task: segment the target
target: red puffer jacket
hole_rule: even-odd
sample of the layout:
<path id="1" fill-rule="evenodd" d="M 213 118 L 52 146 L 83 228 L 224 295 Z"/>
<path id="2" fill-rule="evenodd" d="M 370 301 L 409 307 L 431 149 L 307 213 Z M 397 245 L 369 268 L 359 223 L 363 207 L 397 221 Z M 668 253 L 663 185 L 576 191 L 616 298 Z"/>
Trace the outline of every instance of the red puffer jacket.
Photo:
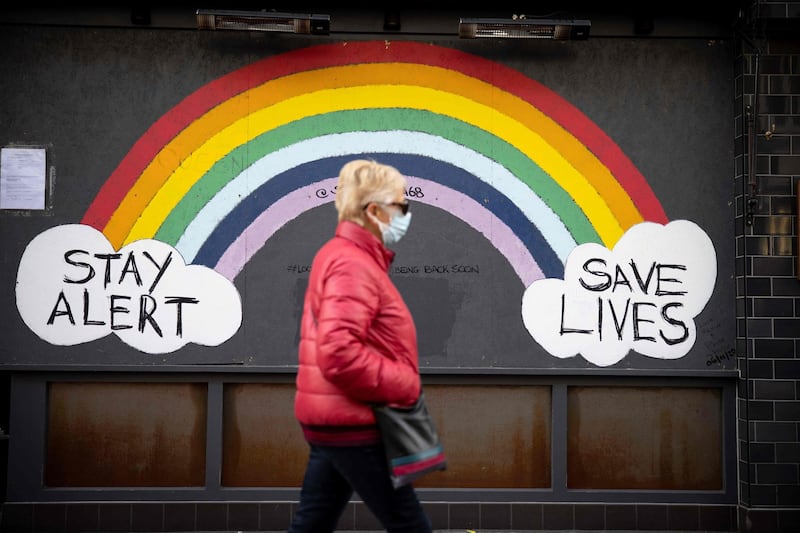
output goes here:
<path id="1" fill-rule="evenodd" d="M 369 231 L 351 221 L 341 221 L 337 227 L 335 236 L 318 251 L 312 264 L 302 317 L 299 347 L 299 367 L 296 381 L 295 414 L 309 443 L 330 445 L 359 445 L 377 443 L 378 436 L 370 403 L 412 404 L 420 394 L 416 330 L 409 310 L 387 274 L 395 253 L 388 249 Z"/>

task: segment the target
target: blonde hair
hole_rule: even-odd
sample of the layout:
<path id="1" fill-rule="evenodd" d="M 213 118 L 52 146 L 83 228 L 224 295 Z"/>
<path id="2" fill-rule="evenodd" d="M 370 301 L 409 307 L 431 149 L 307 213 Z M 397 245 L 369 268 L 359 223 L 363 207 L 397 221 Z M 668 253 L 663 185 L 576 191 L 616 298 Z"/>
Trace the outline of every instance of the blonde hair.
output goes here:
<path id="1" fill-rule="evenodd" d="M 335 206 L 338 212 L 338 221 L 349 220 L 363 226 L 363 215 L 365 206 L 371 202 L 392 202 L 397 190 L 406 188 L 406 179 L 396 168 L 370 160 L 354 160 L 347 163 L 341 168 L 338 179 L 335 201 Z"/>

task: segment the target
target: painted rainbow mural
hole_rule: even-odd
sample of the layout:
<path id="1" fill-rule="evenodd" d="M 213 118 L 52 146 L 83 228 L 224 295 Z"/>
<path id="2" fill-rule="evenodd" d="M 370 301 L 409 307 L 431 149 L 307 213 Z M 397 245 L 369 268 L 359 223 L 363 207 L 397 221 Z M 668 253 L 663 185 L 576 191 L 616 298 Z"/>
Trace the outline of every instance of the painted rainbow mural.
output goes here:
<path id="1" fill-rule="evenodd" d="M 496 62 L 450 48 L 415 42 L 363 41 L 312 46 L 269 57 L 214 80 L 182 101 L 147 130 L 104 184 L 81 221 L 102 231 L 116 248 L 141 238 L 154 238 L 175 246 L 188 263 L 209 265 L 232 281 L 248 261 L 281 226 L 308 210 L 333 200 L 336 174 L 345 162 L 356 157 L 370 157 L 395 166 L 408 176 L 410 199 L 448 211 L 484 235 L 507 259 L 525 286 L 542 277 L 562 277 L 567 254 L 580 243 L 597 242 L 611 248 L 628 228 L 641 221 L 668 222 L 664 210 L 643 176 L 608 136 L 576 108 L 542 84 Z"/>

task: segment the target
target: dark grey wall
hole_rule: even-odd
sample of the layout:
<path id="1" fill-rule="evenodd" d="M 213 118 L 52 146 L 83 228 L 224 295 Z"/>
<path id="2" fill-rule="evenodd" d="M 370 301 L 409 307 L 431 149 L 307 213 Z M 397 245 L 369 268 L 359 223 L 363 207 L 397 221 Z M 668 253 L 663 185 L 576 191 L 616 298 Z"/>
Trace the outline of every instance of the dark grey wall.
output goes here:
<path id="1" fill-rule="evenodd" d="M 299 311 L 306 277 L 286 269 L 291 264 L 309 264 L 315 250 L 332 232 L 336 217 L 331 206 L 316 208 L 284 226 L 235 280 L 243 300 L 244 324 L 233 338 L 219 347 L 190 346 L 163 356 L 144 355 L 112 337 L 75 346 L 53 346 L 35 336 L 22 322 L 15 306 L 15 280 L 19 259 L 30 240 L 49 227 L 79 222 L 100 188 L 132 146 L 157 119 L 202 85 L 259 59 L 298 47 L 327 41 L 307 38 L 144 28 L 117 29 L 46 26 L 6 26 L 0 32 L 0 45 L 6 52 L 0 67 L 0 135 L 4 147 L 14 143 L 45 144 L 56 172 L 51 212 L 26 214 L 0 212 L 0 304 L 2 308 L 0 362 L 17 365 L 231 364 L 283 368 L 294 364 Z M 717 283 L 712 298 L 698 320 L 698 342 L 686 357 L 668 362 L 631 354 L 611 369 L 716 371 L 734 368 L 733 211 L 732 43 L 698 39 L 646 40 L 606 38 L 577 43 L 479 43 L 440 38 L 431 42 L 461 49 L 510 66 L 549 87 L 581 110 L 616 142 L 646 178 L 671 219 L 687 219 L 697 223 L 713 239 L 718 261 Z M 397 248 L 399 265 L 458 264 L 479 265 L 479 273 L 458 276 L 394 273 L 394 279 L 413 310 L 419 331 L 422 365 L 430 369 L 597 369 L 582 358 L 557 359 L 544 352 L 525 330 L 519 310 L 523 287 L 505 259 L 483 237 L 454 216 L 432 207 L 419 205 L 410 235 Z"/>

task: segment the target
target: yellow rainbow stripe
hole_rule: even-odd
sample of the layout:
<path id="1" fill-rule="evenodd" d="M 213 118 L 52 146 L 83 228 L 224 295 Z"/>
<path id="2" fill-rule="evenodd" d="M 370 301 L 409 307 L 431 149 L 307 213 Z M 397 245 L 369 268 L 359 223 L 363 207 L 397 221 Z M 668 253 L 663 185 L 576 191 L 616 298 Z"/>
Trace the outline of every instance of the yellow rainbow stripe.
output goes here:
<path id="1" fill-rule="evenodd" d="M 626 228 L 641 221 L 642 217 L 630 197 L 605 166 L 577 139 L 531 104 L 510 93 L 472 77 L 445 68 L 409 63 L 370 63 L 332 67 L 302 72 L 272 80 L 232 97 L 191 123 L 160 150 L 131 188 L 103 230 L 115 246 L 154 235 L 169 213 L 197 181 L 224 155 L 269 130 L 308 116 L 341 110 L 403 107 L 428 110 L 466 122 L 491 133 L 515 146 L 543 169 L 575 200 L 607 246 L 615 243 Z M 403 79 L 414 79 L 413 85 L 396 84 L 400 71 Z"/>

